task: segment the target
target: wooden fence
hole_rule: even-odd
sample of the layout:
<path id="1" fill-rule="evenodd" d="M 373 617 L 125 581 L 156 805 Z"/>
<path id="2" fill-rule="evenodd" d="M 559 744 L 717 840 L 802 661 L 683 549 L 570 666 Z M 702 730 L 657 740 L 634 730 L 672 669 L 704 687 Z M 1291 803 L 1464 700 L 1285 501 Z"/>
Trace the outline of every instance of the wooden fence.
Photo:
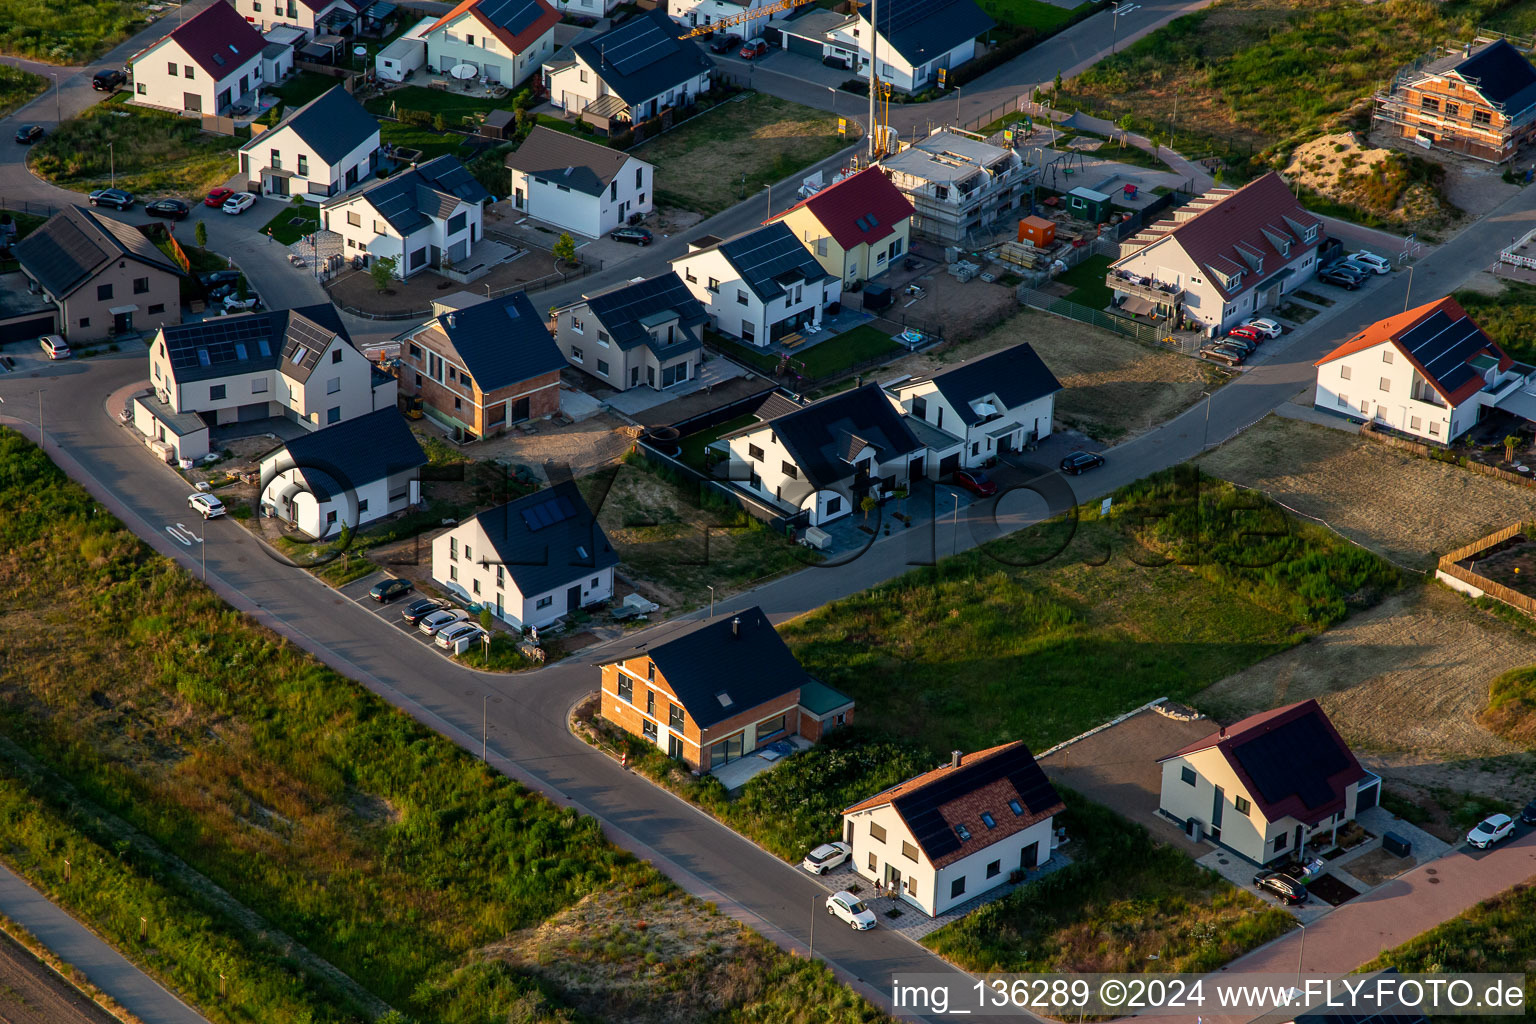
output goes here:
<path id="1" fill-rule="evenodd" d="M 1458 565 L 1460 561 L 1473 558 L 1482 552 L 1490 550 L 1527 531 L 1527 523 L 1516 522 L 1472 543 L 1452 551 L 1441 557 L 1437 567 L 1437 576 L 1461 582 L 1536 619 L 1536 599 L 1492 580 L 1472 570 Z"/>
<path id="2" fill-rule="evenodd" d="M 1524 487 L 1536 486 L 1536 479 L 1529 475 L 1522 475 L 1477 461 L 1465 455 L 1457 455 L 1447 448 L 1414 441 L 1380 431 L 1366 422 L 1360 429 L 1361 436 L 1373 441 L 1413 453 L 1422 457 L 1434 458 L 1438 461 L 1453 462 L 1462 468 Z"/>

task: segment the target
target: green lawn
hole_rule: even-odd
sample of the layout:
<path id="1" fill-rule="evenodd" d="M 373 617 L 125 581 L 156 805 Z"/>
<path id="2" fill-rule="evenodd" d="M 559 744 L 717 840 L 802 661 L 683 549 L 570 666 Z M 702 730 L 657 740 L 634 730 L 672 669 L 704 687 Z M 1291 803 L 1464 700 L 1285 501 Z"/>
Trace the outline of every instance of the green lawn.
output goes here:
<path id="1" fill-rule="evenodd" d="M 514 109 L 517 94 L 513 93 L 499 99 L 457 91 L 439 90 L 416 86 L 406 86 L 369 100 L 364 104 L 366 109 L 377 115 L 398 117 L 405 110 L 420 110 L 442 115 L 451 125 L 457 125 L 462 118 L 499 109 Z"/>
<path id="2" fill-rule="evenodd" d="M 41 0 L 0 0 L 0 52 L 63 65 L 82 64 L 125 39 L 145 23 L 143 5 L 132 0 L 74 0 L 67 4 Z"/>
<path id="3" fill-rule="evenodd" d="M 808 379 L 819 380 L 843 373 L 860 364 L 904 351 L 903 346 L 893 340 L 890 334 L 867 324 L 863 324 L 833 338 L 802 349 L 803 354 L 797 353 L 791 355 L 791 365 Z"/>
<path id="4" fill-rule="evenodd" d="M 1458 291 L 1453 296 L 1484 331 L 1514 359 L 1527 363 L 1536 362 L 1536 285 L 1514 281 L 1504 282 L 1502 292 L 1493 295 L 1471 290 Z M 1427 301 L 1433 296 L 1425 295 L 1422 301 Z"/>
<path id="5" fill-rule="evenodd" d="M 1077 9 L 1062 7 L 1039 0 L 980 0 L 980 7 L 1001 24 L 1043 30 L 1053 29 L 1072 18 Z M 1088 4 L 1078 6 L 1089 6 L 1095 0 L 1089 0 Z"/>
<path id="6" fill-rule="evenodd" d="M 1113 291 L 1105 284 L 1107 271 L 1111 261 L 1108 256 L 1096 255 L 1088 258 L 1058 276 L 1056 281 L 1073 286 L 1074 290 L 1067 298 L 1071 301 L 1095 309 L 1102 309 L 1112 301 Z"/>
<path id="7" fill-rule="evenodd" d="M 389 143 L 397 148 L 419 149 L 427 159 L 446 154 L 461 155 L 466 137 L 462 134 L 447 132 L 439 133 L 428 127 L 420 127 L 400 122 L 380 122 L 381 141 Z"/>
<path id="8" fill-rule="evenodd" d="M 705 469 L 704 453 L 709 444 L 723 435 L 757 422 L 757 417 L 751 414 L 745 414 L 714 427 L 689 435 L 681 439 L 681 448 L 680 461 L 701 471 Z"/>
<path id="9" fill-rule="evenodd" d="M 269 230 L 276 241 L 285 245 L 290 245 L 298 241 L 303 237 L 318 230 L 320 225 L 318 208 L 312 204 L 294 200 L 260 229 L 260 234 L 267 234 Z"/>
<path id="10" fill-rule="evenodd" d="M 172 195 L 199 199 L 207 190 L 223 184 L 238 171 L 236 153 L 242 139 L 203 132 L 197 121 L 166 112 L 138 108 L 121 101 L 109 101 L 90 108 L 32 146 L 31 167 L 41 177 L 63 187 L 85 192 L 115 182 L 115 186 L 145 197 Z"/>
<path id="11" fill-rule="evenodd" d="M 340 80 L 330 76 L 308 71 L 299 71 L 281 83 L 265 87 L 263 91 L 276 94 L 282 99 L 282 108 L 278 113 L 278 117 L 271 119 L 273 123 L 284 115 L 290 113 L 333 88 L 342 85 Z"/>

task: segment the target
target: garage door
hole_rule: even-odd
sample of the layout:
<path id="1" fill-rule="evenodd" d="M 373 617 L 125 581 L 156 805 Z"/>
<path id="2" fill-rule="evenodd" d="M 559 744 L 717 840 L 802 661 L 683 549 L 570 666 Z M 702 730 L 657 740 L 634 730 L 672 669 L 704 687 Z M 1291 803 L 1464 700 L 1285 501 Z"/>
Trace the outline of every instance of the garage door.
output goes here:
<path id="1" fill-rule="evenodd" d="M 939 464 L 939 475 L 941 478 L 947 476 L 960 468 L 960 453 L 942 457 Z"/>
<path id="2" fill-rule="evenodd" d="M 0 344 L 12 342 L 28 341 L 35 342 L 40 336 L 55 332 L 55 318 L 49 316 L 0 325 Z"/>
<path id="3" fill-rule="evenodd" d="M 790 52 L 805 55 L 820 60 L 823 54 L 823 48 L 820 41 L 801 36 L 785 31 L 783 35 L 787 48 Z"/>
<path id="4" fill-rule="evenodd" d="M 266 419 L 269 415 L 269 408 L 267 403 L 263 402 L 239 406 L 237 410 L 237 422 L 245 422 Z"/>

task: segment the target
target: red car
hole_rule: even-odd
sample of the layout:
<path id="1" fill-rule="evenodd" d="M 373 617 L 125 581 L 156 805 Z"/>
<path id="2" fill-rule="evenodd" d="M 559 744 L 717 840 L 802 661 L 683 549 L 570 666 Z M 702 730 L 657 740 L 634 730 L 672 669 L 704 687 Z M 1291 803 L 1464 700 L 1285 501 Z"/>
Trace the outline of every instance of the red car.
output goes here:
<path id="1" fill-rule="evenodd" d="M 1228 333 L 1227 337 L 1238 337 L 1249 341 L 1256 345 L 1262 344 L 1267 337 L 1264 333 L 1245 325 L 1232 328 Z"/>
<path id="2" fill-rule="evenodd" d="M 234 190 L 229 188 L 220 187 L 209 192 L 204 201 L 205 206 L 218 208 L 222 206 L 227 199 L 235 194 Z"/>
<path id="3" fill-rule="evenodd" d="M 998 490 L 997 486 L 982 470 L 961 470 L 955 472 L 952 477 L 953 484 L 980 497 L 989 497 L 996 494 Z"/>
<path id="4" fill-rule="evenodd" d="M 741 48 L 738 55 L 743 59 L 748 60 L 764 55 L 768 52 L 768 43 L 763 37 L 754 37 L 746 42 Z"/>

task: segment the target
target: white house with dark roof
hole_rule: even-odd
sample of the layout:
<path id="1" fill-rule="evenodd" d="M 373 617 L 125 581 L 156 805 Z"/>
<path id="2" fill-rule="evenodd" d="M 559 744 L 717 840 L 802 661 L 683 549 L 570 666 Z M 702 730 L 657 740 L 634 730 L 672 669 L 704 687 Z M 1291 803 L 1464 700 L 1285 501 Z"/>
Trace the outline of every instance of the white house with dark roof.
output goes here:
<path id="1" fill-rule="evenodd" d="M 595 238 L 625 224 L 631 215 L 649 213 L 653 206 L 654 167 L 623 151 L 537 125 L 518 148 L 506 156 L 505 163 L 510 172 L 511 197 L 514 208 L 542 222 L 584 236 Z"/>
<path id="2" fill-rule="evenodd" d="M 546 68 L 551 101 L 567 113 L 576 114 L 611 133 L 658 115 L 665 108 L 688 105 L 709 89 L 715 64 L 696 40 L 680 38 L 684 30 L 658 8 L 635 15 L 606 32 L 573 43 L 570 63 Z"/>
<path id="3" fill-rule="evenodd" d="M 446 73 L 461 65 L 473 66 L 479 79 L 488 84 L 515 87 L 536 71 L 554 52 L 554 29 L 561 19 L 561 14 L 545 0 L 463 0 L 431 25 L 424 33 L 427 68 Z"/>
<path id="4" fill-rule="evenodd" d="M 201 10 L 168 34 L 129 59 L 134 94 L 131 102 L 169 110 L 215 115 L 227 114 L 231 107 L 243 102 L 250 106 L 262 85 L 262 54 L 268 41 L 228 3 L 220 1 Z"/>
<path id="5" fill-rule="evenodd" d="M 286 442 L 259 460 L 262 514 L 279 518 L 307 536 L 318 539 L 362 526 L 386 515 L 403 510 L 420 501 L 420 467 L 429 461 L 406 420 L 396 407 L 390 406 Z"/>
<path id="6" fill-rule="evenodd" d="M 620 391 L 642 385 L 661 390 L 697 378 L 703 355 L 701 332 L 710 317 L 674 271 L 649 279 L 640 280 L 589 296 L 556 312 L 556 343 L 569 362 Z"/>
<path id="7" fill-rule="evenodd" d="M 304 39 L 323 34 L 347 34 L 353 30 L 358 19 L 359 11 L 371 5 L 374 0 L 305 0 L 233 0 L 234 7 L 244 19 L 264 33 L 274 28 L 288 26 L 302 30 Z"/>
<path id="8" fill-rule="evenodd" d="M 1318 270 L 1317 248 L 1323 237 L 1322 220 L 1301 205 L 1278 174 L 1270 172 L 1238 189 L 1216 188 L 1174 211 L 1173 216 L 1150 225 L 1120 244 L 1120 256 L 1109 268 L 1105 283 L 1114 291 L 1114 304 L 1130 314 L 1194 321 L 1215 335 L 1266 308 L 1311 280 Z"/>
<path id="9" fill-rule="evenodd" d="M 809 324 L 819 325 L 826 306 L 841 300 L 842 278 L 828 272 L 801 243 L 795 232 L 782 221 L 777 221 L 722 241 L 709 235 L 690 242 L 688 253 L 671 261 L 672 267 L 707 310 L 716 330 L 762 348 Z"/>
<path id="10" fill-rule="evenodd" d="M 866 496 L 881 500 L 924 476 L 927 450 L 877 384 L 870 383 L 799 408 L 783 399 L 766 403 L 762 411 L 771 417 L 721 436 L 709 446 L 727 456 L 725 473 L 730 482 L 756 499 L 782 509 L 787 516 L 804 515 L 809 525 L 818 526 L 855 511 Z"/>
<path id="11" fill-rule="evenodd" d="M 720 30 L 748 39 L 761 34 L 771 21 L 786 18 L 791 12 L 772 0 L 667 0 L 666 9 L 670 18 L 689 29 L 712 25 L 729 18 L 727 26 Z M 753 12 L 762 12 L 755 16 Z"/>
<path id="12" fill-rule="evenodd" d="M 1024 743 L 1017 741 L 970 754 L 954 751 L 948 764 L 926 772 L 846 808 L 843 839 L 852 848 L 851 863 L 861 877 L 884 885 L 891 893 L 932 917 L 937 916 L 1047 862 L 1052 856 L 1053 819 L 1065 806 Z"/>
<path id="13" fill-rule="evenodd" d="M 279 196 L 309 196 L 318 200 L 339 194 L 371 177 L 377 169 L 380 144 L 380 123 L 340 84 L 285 116 L 276 126 L 242 145 L 239 155 L 241 175 L 248 180 L 260 180 L 263 194 Z"/>
<path id="14" fill-rule="evenodd" d="M 512 502 L 479 513 L 435 537 L 432 542 L 432 578 L 438 584 L 467 600 L 491 609 L 492 614 L 516 628 L 545 627 L 586 606 L 608 600 L 613 594 L 613 576 L 618 557 L 575 484 L 568 480 Z"/>
<path id="15" fill-rule="evenodd" d="M 473 245 L 481 239 L 483 204 L 491 196 L 457 158 L 444 155 L 356 191 L 327 200 L 321 208 L 324 227 L 339 234 L 344 241 L 344 255 L 394 258 L 396 277 L 407 278 L 424 269 L 441 267 L 442 263 L 462 264 L 470 259 Z"/>
<path id="16" fill-rule="evenodd" d="M 929 449 L 928 476 L 936 479 L 962 468 L 975 468 L 1002 454 L 1019 450 L 1051 435 L 1055 395 L 1063 386 L 1027 342 L 964 363 L 936 375 L 912 377 L 888 385 L 887 392 L 908 417 L 950 437 L 951 443 L 941 443 L 930 437 L 926 442 Z"/>
<path id="17" fill-rule="evenodd" d="M 936 83 L 940 69 L 951 72 L 975 57 L 975 39 L 997 24 L 972 0 L 881 0 L 878 13 L 879 31 L 873 42 L 880 79 L 901 92 L 919 92 Z M 853 62 L 858 77 L 867 76 L 872 36 L 867 5 L 859 7 L 858 14 L 828 32 L 825 55 Z"/>
<path id="18" fill-rule="evenodd" d="M 1248 717 L 1160 759 L 1161 771 L 1160 812 L 1196 839 L 1205 838 L 1259 865 L 1293 856 L 1304 859 L 1306 843 L 1317 841 L 1328 847 L 1342 825 L 1379 802 L 1380 779 L 1362 768 L 1316 701 L 1311 699 Z"/>

